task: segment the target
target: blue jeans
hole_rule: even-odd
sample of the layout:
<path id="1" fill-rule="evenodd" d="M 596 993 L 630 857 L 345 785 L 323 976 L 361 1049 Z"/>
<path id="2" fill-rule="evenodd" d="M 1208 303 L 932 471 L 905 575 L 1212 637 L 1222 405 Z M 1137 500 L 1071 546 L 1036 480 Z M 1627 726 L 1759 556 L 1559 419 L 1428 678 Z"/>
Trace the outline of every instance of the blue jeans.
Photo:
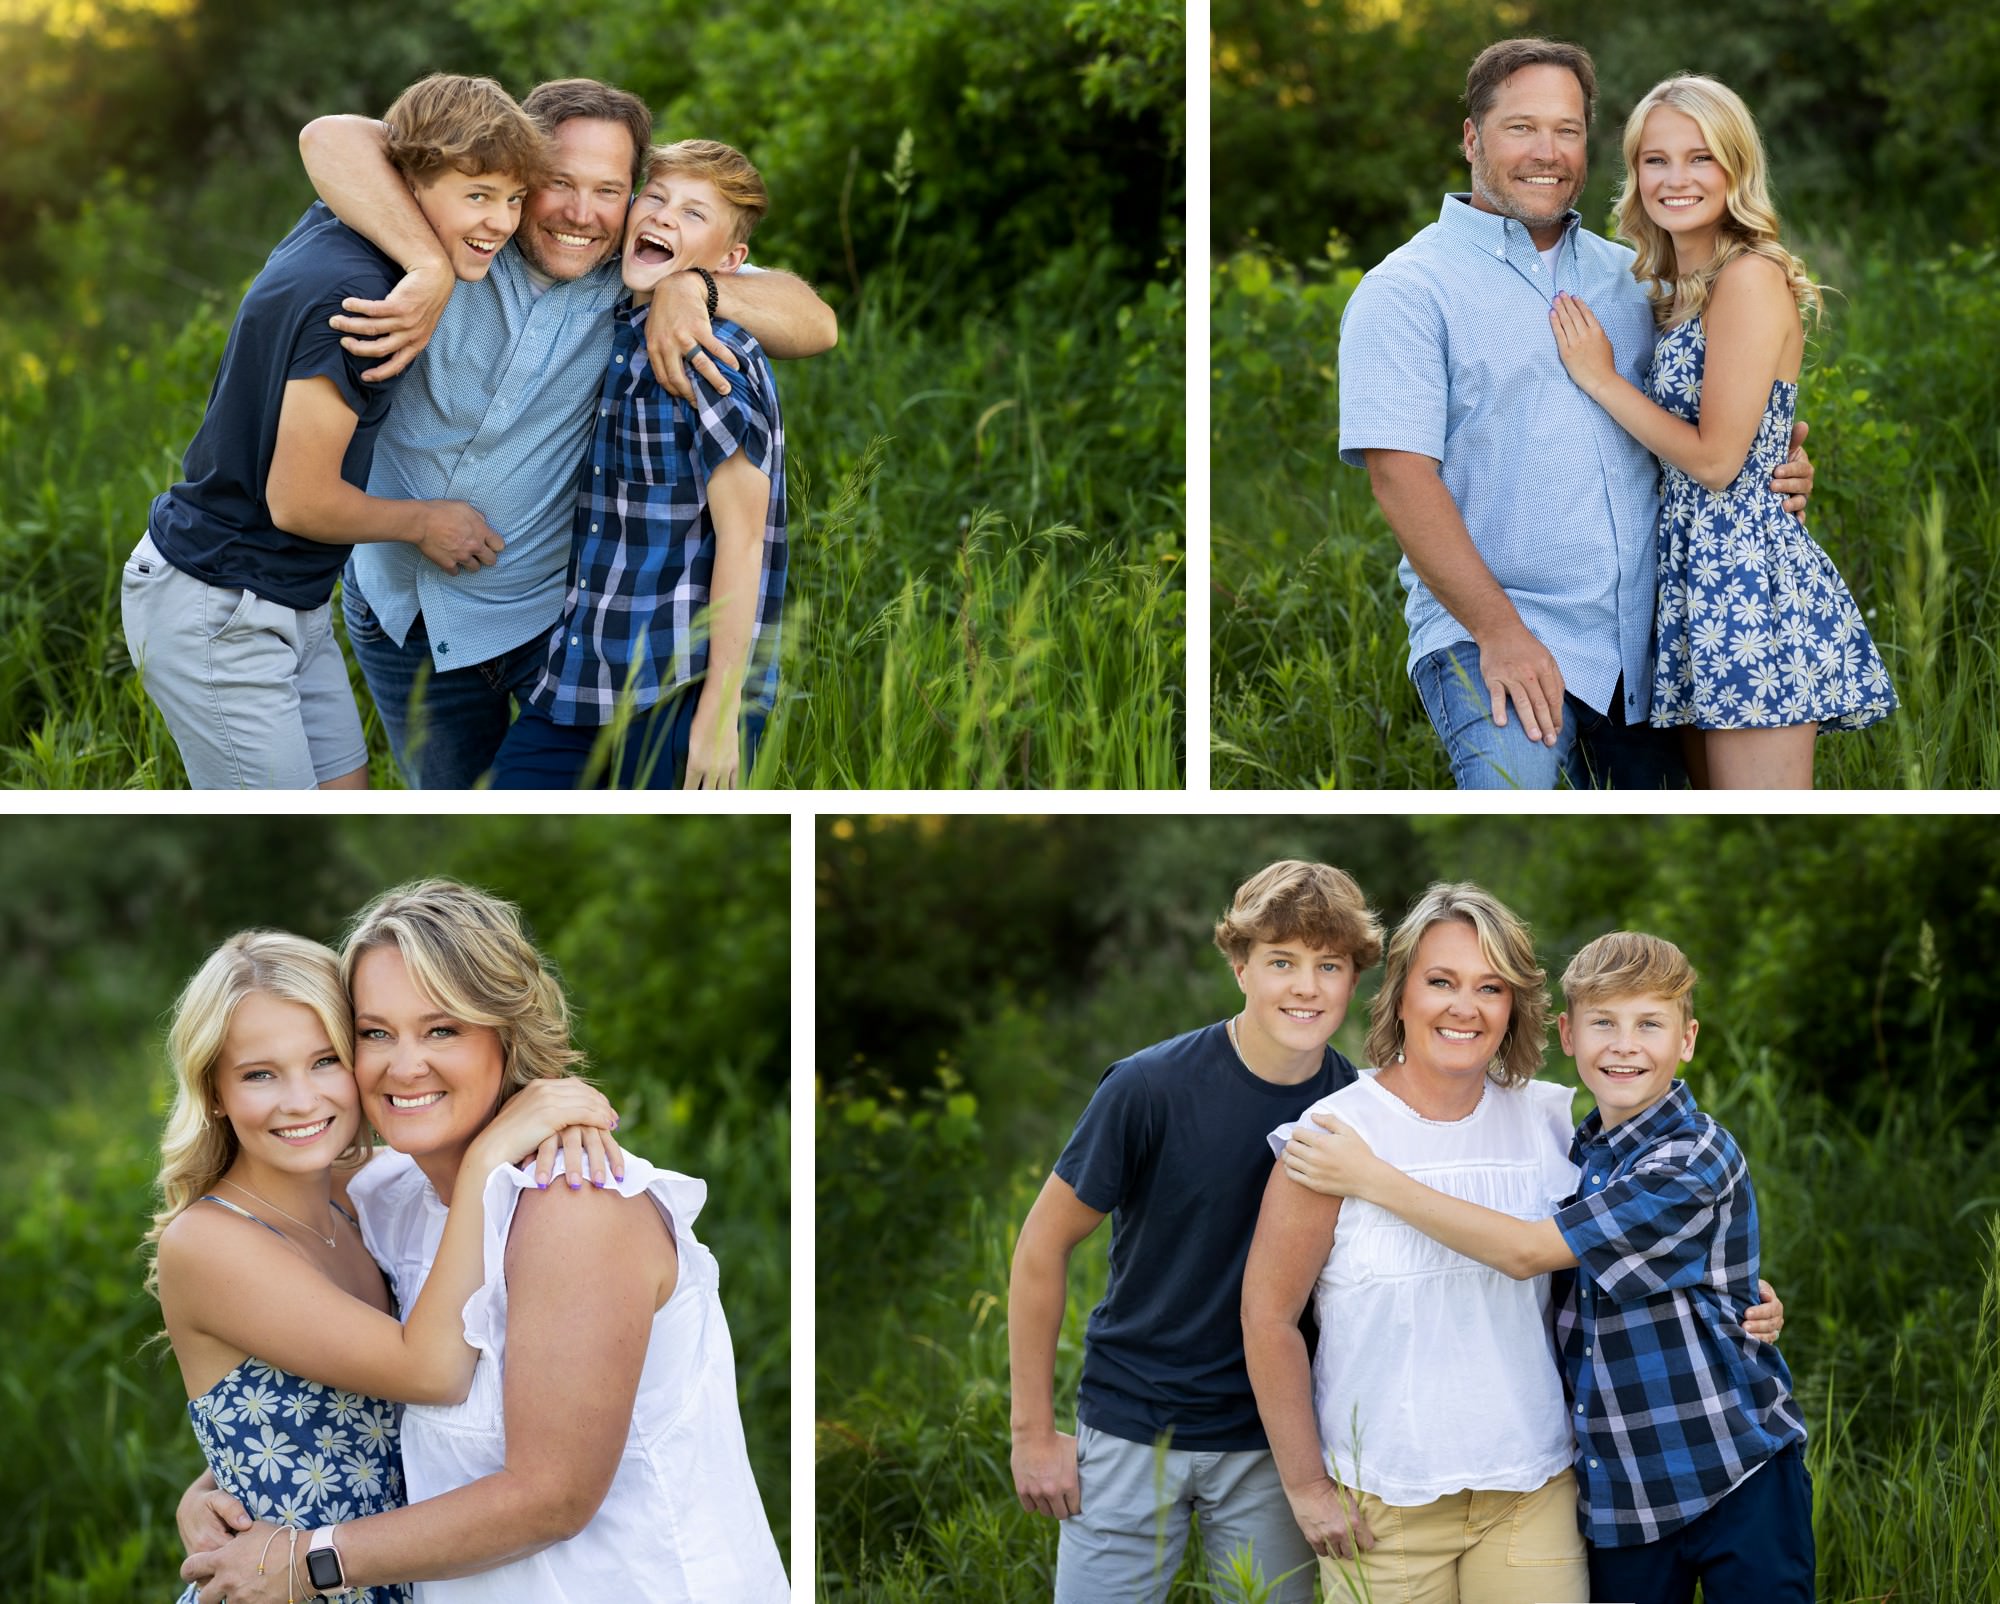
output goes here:
<path id="1" fill-rule="evenodd" d="M 1591 1546 L 1588 1553 L 1592 1597 L 1644 1604 L 1691 1604 L 1697 1579 L 1709 1604 L 1812 1604 L 1815 1597 L 1815 1544 L 1811 1523 L 1812 1487 L 1800 1444 L 1793 1442 L 1690 1523 L 1653 1542 L 1618 1548 Z"/>
<path id="2" fill-rule="evenodd" d="M 351 562 L 342 575 L 342 605 L 350 644 L 379 713 L 396 762 L 408 786 L 425 790 L 470 789 L 491 766 L 509 727 L 512 701 L 522 702 L 539 677 L 546 655 L 545 632 L 483 663 L 435 672 L 425 624 L 419 614 L 401 647 L 386 634 L 361 591 Z"/>
<path id="3" fill-rule="evenodd" d="M 492 766 L 492 789 L 578 789 L 603 727 L 594 725 L 562 726 L 525 701 Z M 640 789 L 679 789 L 684 783 L 699 686 L 689 685 L 630 722 L 613 775 L 609 761 L 593 783 L 597 788 Z M 739 728 L 739 785 L 747 786 L 767 716 L 760 707 L 746 712 Z"/>
<path id="4" fill-rule="evenodd" d="M 1411 679 L 1447 752 L 1456 786 L 1462 790 L 1552 790 L 1565 778 L 1573 788 L 1643 790 L 1687 787 L 1689 783 L 1676 732 L 1623 723 L 1620 692 L 1614 692 L 1611 713 L 1600 713 L 1565 693 L 1562 728 L 1553 747 L 1527 738 L 1512 702 L 1504 728 L 1491 722 L 1491 701 L 1481 676 L 1478 647 L 1463 641 L 1429 654 L 1412 666 Z"/>

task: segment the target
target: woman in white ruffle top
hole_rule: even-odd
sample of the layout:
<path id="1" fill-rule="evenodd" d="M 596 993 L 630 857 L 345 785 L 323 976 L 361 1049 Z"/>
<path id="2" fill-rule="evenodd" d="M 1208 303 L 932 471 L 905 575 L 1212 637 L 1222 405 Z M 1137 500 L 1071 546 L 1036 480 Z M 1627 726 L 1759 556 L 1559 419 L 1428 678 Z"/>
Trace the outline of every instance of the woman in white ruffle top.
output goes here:
<path id="1" fill-rule="evenodd" d="M 484 1183 L 484 1282 L 463 1306 L 464 1340 L 480 1354 L 463 1404 L 406 1408 L 401 1438 L 409 1506 L 315 1531 L 319 1567 L 351 1587 L 415 1581 L 417 1604 L 573 1604 L 640 1597 L 658 1604 L 785 1604 L 791 1593 L 751 1472 L 736 1400 L 732 1351 L 713 1257 L 692 1232 L 706 1186 L 628 1154 L 603 1186 L 560 1170 L 545 1190 L 514 1167 L 493 1168 Z M 530 1080 L 565 1074 L 576 1064 L 563 992 L 508 903 L 457 883 L 433 879 L 388 892 L 356 917 L 340 965 L 355 1006 L 355 1076 L 366 1115 L 394 1152 L 376 1154 L 349 1184 L 365 1242 L 408 1311 L 431 1270 L 460 1161 L 502 1100 Z M 259 1524 L 214 1554 L 195 1555 L 202 1604 L 278 1604 L 289 1596 L 281 1567 L 256 1568 L 268 1529 Z"/>
<path id="2" fill-rule="evenodd" d="M 1577 1521 L 1572 1445 L 1551 1329 L 1549 1276 L 1519 1282 L 1442 1247 L 1376 1205 L 1310 1192 L 1278 1165 L 1273 1170 L 1243 1283 L 1246 1354 L 1261 1413 L 1293 1513 L 1318 1553 L 1328 1599 L 1455 1599 L 1481 1604 L 1588 1598 L 1589 1584 Z M 1547 1218 L 1572 1190 L 1570 1089 L 1532 1080 L 1545 1052 L 1548 996 L 1527 927 L 1476 885 L 1432 885 L 1390 939 L 1365 1051 L 1378 1068 L 1304 1112 L 1329 1111 L 1364 1136 L 1376 1154 L 1439 1189 L 1525 1219 Z M 1310 1296 L 1321 1333 L 1310 1366 L 1298 1319 Z M 1289 1122 L 1270 1136 L 1281 1152 L 1294 1127 Z"/>

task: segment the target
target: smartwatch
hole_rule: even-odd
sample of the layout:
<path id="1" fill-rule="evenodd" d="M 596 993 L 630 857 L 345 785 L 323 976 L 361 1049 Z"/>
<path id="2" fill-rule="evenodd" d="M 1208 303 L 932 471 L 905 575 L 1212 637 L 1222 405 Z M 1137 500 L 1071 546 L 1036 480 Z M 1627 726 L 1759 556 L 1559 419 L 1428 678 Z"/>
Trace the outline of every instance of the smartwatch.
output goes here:
<path id="1" fill-rule="evenodd" d="M 316 1530 L 311 1538 L 306 1556 L 306 1571 L 310 1586 L 316 1594 L 344 1593 L 347 1589 L 343 1564 L 333 1541 L 335 1526 L 325 1526 Z"/>

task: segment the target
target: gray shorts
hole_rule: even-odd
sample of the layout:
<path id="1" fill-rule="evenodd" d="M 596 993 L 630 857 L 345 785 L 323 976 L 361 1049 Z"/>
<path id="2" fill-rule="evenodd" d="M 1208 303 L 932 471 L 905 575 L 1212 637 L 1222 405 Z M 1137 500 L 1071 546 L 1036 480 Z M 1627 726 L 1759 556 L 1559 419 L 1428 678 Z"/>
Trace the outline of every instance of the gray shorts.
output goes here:
<path id="1" fill-rule="evenodd" d="M 1269 1451 L 1156 1450 L 1153 1445 L 1124 1440 L 1080 1423 L 1077 1430 L 1080 1513 L 1061 1522 L 1054 1604 L 1160 1604 L 1182 1559 L 1193 1513 L 1199 1513 L 1213 1599 L 1222 1604 L 1245 1596 L 1229 1582 L 1235 1554 L 1247 1550 L 1274 1604 L 1313 1604 L 1314 1556 L 1294 1520 Z"/>
<path id="2" fill-rule="evenodd" d="M 212 586 L 167 563 L 147 534 L 124 565 L 121 599 L 126 642 L 146 690 L 161 712 L 179 748 L 191 785 L 198 789 L 311 788 L 365 766 L 366 747 L 344 660 L 333 632 L 330 604 L 304 611 L 263 599 L 248 591 Z"/>

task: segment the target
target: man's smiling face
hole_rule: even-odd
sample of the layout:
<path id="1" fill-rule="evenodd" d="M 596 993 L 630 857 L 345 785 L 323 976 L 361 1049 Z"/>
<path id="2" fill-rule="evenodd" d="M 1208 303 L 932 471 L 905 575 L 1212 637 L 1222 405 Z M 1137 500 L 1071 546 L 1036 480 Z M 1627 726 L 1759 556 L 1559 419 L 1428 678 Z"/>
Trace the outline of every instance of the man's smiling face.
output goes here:
<path id="1" fill-rule="evenodd" d="M 529 264 L 557 280 L 576 280 L 617 253 L 623 240 L 627 206 L 632 192 L 633 145 L 630 133 L 619 123 L 597 118 L 573 117 L 558 126 L 554 135 L 554 172 L 549 182 L 529 195 L 516 240 Z"/>
<path id="2" fill-rule="evenodd" d="M 1463 128 L 1464 153 L 1471 167 L 1475 207 L 1514 219 L 1534 230 L 1558 222 L 1580 194 L 1587 172 L 1586 108 L 1582 87 L 1574 73 L 1562 66 L 1538 64 L 1519 69 L 1503 83 L 1479 127 L 1467 119 Z"/>

